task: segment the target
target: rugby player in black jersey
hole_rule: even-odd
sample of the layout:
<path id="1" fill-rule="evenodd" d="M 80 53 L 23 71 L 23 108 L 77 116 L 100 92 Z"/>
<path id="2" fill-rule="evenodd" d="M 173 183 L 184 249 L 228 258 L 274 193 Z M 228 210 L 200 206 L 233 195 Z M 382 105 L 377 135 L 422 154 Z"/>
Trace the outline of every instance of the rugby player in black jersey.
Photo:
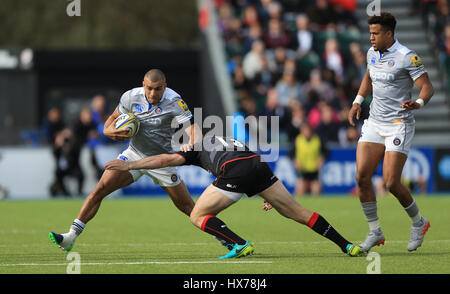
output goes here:
<path id="1" fill-rule="evenodd" d="M 191 150 L 185 152 L 181 151 L 171 154 L 163 154 L 152 156 L 136 161 L 112 160 L 105 165 L 105 169 L 123 171 L 141 169 L 155 169 L 169 166 L 196 165 L 212 173 L 217 179 L 206 188 L 197 201 L 190 215 L 191 222 L 200 229 L 218 238 L 225 240 L 233 244 L 232 250 L 227 254 L 218 258 L 224 259 L 247 256 L 254 253 L 254 247 L 250 242 L 242 238 L 228 228 L 223 221 L 216 217 L 217 214 L 236 202 L 245 194 L 249 197 L 259 194 L 269 205 L 265 208 L 272 206 L 282 215 L 302 224 L 306 225 L 316 232 L 337 244 L 343 252 L 351 256 L 357 256 L 362 252 L 360 247 L 351 243 L 341 236 L 322 216 L 303 207 L 294 199 L 283 184 L 273 173 L 270 168 L 260 155 L 251 151 L 242 143 L 234 139 L 216 136 L 206 136 L 203 141 L 191 146 Z"/>

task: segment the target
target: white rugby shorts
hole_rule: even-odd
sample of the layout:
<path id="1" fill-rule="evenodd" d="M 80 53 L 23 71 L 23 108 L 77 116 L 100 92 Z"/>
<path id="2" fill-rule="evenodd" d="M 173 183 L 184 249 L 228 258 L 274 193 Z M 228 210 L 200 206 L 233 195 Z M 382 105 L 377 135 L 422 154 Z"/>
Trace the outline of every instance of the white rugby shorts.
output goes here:
<path id="1" fill-rule="evenodd" d="M 369 119 L 365 119 L 361 130 L 361 134 L 360 138 L 358 142 L 366 142 L 377 143 L 385 145 L 385 152 L 389 151 L 393 151 L 402 153 L 408 155 L 413 137 L 415 132 L 415 124 L 407 123 L 400 120 L 392 123 L 386 124 L 379 123 Z"/>
<path id="2" fill-rule="evenodd" d="M 156 185 L 163 187 L 171 187 L 176 186 L 181 183 L 180 175 L 178 175 L 176 167 L 164 167 L 166 168 L 154 169 L 150 170 L 146 169 L 136 170 L 129 170 L 135 182 L 143 175 L 146 175 L 150 177 Z M 139 154 L 134 150 L 130 147 L 129 147 L 121 153 L 117 158 L 122 160 L 129 161 L 136 161 L 142 159 L 146 157 Z"/>

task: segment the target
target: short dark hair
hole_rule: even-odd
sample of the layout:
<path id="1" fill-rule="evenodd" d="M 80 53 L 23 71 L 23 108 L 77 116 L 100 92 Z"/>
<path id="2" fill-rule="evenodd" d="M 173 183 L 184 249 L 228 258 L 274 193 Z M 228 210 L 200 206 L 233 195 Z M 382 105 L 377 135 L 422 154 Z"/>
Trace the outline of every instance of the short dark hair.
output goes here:
<path id="1" fill-rule="evenodd" d="M 396 25 L 396 20 L 394 16 L 391 13 L 387 12 L 381 12 L 380 15 L 374 15 L 370 17 L 369 16 L 368 23 L 370 25 L 375 24 L 379 24 L 386 30 L 390 30 L 394 34 L 395 29 Z"/>
<path id="2" fill-rule="evenodd" d="M 164 74 L 161 70 L 157 69 L 151 69 L 145 74 L 144 79 L 146 78 L 151 81 L 153 82 L 157 82 L 161 81 L 166 82 L 166 78 Z"/>

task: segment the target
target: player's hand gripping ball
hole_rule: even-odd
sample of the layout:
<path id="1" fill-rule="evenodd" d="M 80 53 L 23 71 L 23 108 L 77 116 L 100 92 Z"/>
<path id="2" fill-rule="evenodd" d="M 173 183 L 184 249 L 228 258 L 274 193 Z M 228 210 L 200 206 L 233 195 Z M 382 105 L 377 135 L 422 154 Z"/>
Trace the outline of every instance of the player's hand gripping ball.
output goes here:
<path id="1" fill-rule="evenodd" d="M 138 132 L 140 124 L 139 120 L 134 114 L 130 113 L 126 113 L 120 115 L 115 125 L 115 128 L 119 130 L 127 130 L 129 135 L 133 136 Z"/>

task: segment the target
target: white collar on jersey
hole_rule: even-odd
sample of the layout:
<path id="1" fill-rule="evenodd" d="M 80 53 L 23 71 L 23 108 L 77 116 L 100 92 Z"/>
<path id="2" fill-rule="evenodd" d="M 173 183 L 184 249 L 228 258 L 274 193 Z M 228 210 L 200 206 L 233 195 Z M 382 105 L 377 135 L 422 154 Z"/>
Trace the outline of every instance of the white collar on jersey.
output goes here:
<path id="1" fill-rule="evenodd" d="M 401 45 L 397 39 L 395 39 L 395 41 L 392 46 L 388 48 L 382 53 L 380 51 L 376 51 L 379 53 L 380 57 L 380 59 L 382 58 L 384 54 L 388 52 L 389 53 L 394 51 L 398 49 L 399 45 L 400 47 Z"/>
<path id="2" fill-rule="evenodd" d="M 391 52 L 396 50 L 400 45 L 399 41 L 396 38 L 395 41 L 393 45 L 384 51 L 385 52 Z"/>

